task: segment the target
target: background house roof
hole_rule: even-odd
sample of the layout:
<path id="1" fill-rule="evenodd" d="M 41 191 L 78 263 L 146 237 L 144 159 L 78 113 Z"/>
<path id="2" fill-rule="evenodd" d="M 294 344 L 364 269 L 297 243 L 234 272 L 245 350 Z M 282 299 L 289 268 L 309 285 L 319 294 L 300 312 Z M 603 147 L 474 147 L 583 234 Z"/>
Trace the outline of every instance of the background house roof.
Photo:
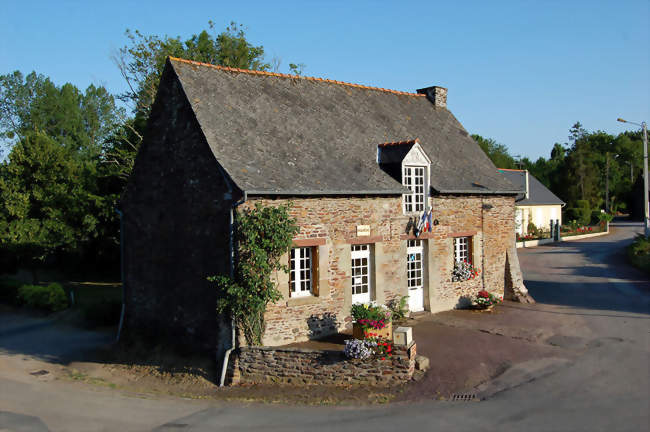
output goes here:
<path id="1" fill-rule="evenodd" d="M 522 206 L 525 205 L 564 205 L 565 203 L 548 189 L 542 183 L 529 173 L 528 172 L 529 190 L 529 195 L 528 199 L 525 198 L 526 184 L 526 170 L 499 169 L 513 184 L 518 186 L 521 192 L 516 199 L 516 205 Z"/>
<path id="2" fill-rule="evenodd" d="M 431 186 L 440 193 L 516 193 L 517 189 L 496 168 L 450 112 L 444 108 L 437 108 L 423 95 L 357 85 L 328 80 L 214 66 L 178 59 L 170 59 L 166 67 L 172 67 L 180 82 L 214 155 L 240 189 L 252 194 L 400 194 L 404 192 L 402 185 L 379 167 L 376 153 L 379 144 L 419 137 L 419 143 L 431 159 Z"/>

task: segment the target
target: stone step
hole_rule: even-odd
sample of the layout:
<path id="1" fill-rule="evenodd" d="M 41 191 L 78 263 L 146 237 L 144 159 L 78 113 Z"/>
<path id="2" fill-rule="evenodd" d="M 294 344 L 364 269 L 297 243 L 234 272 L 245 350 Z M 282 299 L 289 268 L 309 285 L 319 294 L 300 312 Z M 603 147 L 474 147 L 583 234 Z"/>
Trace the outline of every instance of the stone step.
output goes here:
<path id="1" fill-rule="evenodd" d="M 423 371 L 429 370 L 430 360 L 428 357 L 422 355 L 416 355 L 415 362 L 415 366 L 416 370 Z"/>

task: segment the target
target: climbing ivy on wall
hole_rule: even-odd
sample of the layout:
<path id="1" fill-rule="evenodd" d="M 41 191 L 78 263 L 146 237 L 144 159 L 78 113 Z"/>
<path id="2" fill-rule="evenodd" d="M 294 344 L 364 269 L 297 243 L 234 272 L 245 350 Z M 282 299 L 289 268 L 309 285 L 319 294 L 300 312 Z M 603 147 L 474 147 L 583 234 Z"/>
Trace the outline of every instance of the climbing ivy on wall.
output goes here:
<path id="1" fill-rule="evenodd" d="M 234 319 L 237 326 L 243 334 L 248 345 L 261 345 L 265 327 L 264 315 L 268 304 L 279 300 L 281 296 L 276 284 L 271 278 L 273 272 L 280 271 L 289 272 L 286 264 L 281 263 L 280 258 L 290 249 L 293 237 L 300 231 L 296 222 L 289 214 L 290 204 L 273 207 L 265 207 L 258 203 L 254 209 L 241 211 L 236 218 L 236 247 L 237 253 L 234 277 L 222 275 L 208 277 L 209 280 L 215 283 L 219 292 L 216 310 L 220 314 L 229 313 Z"/>

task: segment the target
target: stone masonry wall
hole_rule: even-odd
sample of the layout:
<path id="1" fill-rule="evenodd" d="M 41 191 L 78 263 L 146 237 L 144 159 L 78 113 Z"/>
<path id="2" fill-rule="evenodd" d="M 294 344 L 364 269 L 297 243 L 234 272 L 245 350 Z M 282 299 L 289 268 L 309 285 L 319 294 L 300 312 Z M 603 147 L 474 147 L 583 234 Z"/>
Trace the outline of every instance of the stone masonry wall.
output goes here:
<path id="1" fill-rule="evenodd" d="M 227 196 L 228 189 L 223 176 L 215 165 L 214 158 L 178 83 L 169 72 L 161 80 L 158 100 L 154 106 L 148 124 L 148 129 L 121 205 L 124 216 L 124 269 L 126 297 L 125 334 L 176 345 L 192 351 L 212 352 L 220 341 L 219 333 L 228 331 L 228 325 L 219 325 L 216 315 L 216 288 L 205 279 L 210 275 L 229 273 L 229 213 L 232 199 Z"/>
<path id="2" fill-rule="evenodd" d="M 266 332 L 263 341 L 264 345 L 275 346 L 316 338 L 351 327 L 352 319 L 349 315 L 351 303 L 351 283 L 350 254 L 351 242 L 359 240 L 364 243 L 373 243 L 375 260 L 372 264 L 374 271 L 375 298 L 380 304 L 406 294 L 405 242 L 401 241 L 399 235 L 404 229 L 408 218 L 402 215 L 401 199 L 396 197 L 377 197 L 367 198 L 359 197 L 355 198 L 292 198 L 291 214 L 297 221 L 301 229 L 295 240 L 303 247 L 311 243 L 318 248 L 319 262 L 319 296 L 291 299 L 289 293 L 289 274 L 280 273 L 276 277 L 284 299 L 268 306 L 266 316 Z M 288 202 L 284 200 L 257 199 L 246 202 L 241 208 L 251 209 L 260 200 L 264 205 L 277 205 Z M 356 238 L 356 225 L 371 225 L 371 236 L 366 238 Z M 289 257 L 285 256 L 284 261 L 288 263 Z"/>
<path id="3" fill-rule="evenodd" d="M 401 197 L 352 197 L 348 198 L 293 198 L 291 213 L 301 228 L 295 242 L 297 246 L 312 246 L 318 249 L 318 296 L 291 299 L 289 292 L 289 276 L 283 273 L 277 274 L 276 278 L 283 299 L 267 308 L 266 321 L 267 327 L 263 342 L 266 346 L 276 346 L 320 337 L 350 327 L 352 319 L 349 315 L 351 300 L 350 245 L 355 242 L 372 244 L 371 261 L 375 301 L 384 304 L 391 299 L 407 294 L 406 269 L 406 240 L 414 237 L 404 234 L 409 217 L 402 214 Z M 425 257 L 428 269 L 424 279 L 424 302 L 426 310 L 436 311 L 447 310 L 465 305 L 463 298 L 474 296 L 483 287 L 499 296 L 504 294 L 506 250 L 510 247 L 514 248 L 514 197 L 450 196 L 430 197 L 434 218 L 440 223 L 429 233 L 424 233 L 419 237 L 424 241 Z M 473 238 L 473 263 L 482 270 L 478 278 L 463 282 L 451 282 L 454 259 L 453 240 L 455 236 L 469 236 Z M 251 209 L 257 201 L 265 205 L 276 205 L 287 203 L 286 199 L 265 199 L 251 199 L 241 207 Z M 371 225 L 370 237 L 356 237 L 356 225 Z M 288 256 L 283 259 L 288 263 Z"/>
<path id="4" fill-rule="evenodd" d="M 230 373 L 232 384 L 247 383 L 280 383 L 310 385 L 366 384 L 382 386 L 405 383 L 412 378 L 415 368 L 416 346 L 413 342 L 410 347 L 395 346 L 392 356 L 385 359 L 375 358 L 363 360 L 346 358 L 342 351 L 332 351 L 292 348 L 248 347 L 241 347 L 235 360 L 231 362 Z"/>

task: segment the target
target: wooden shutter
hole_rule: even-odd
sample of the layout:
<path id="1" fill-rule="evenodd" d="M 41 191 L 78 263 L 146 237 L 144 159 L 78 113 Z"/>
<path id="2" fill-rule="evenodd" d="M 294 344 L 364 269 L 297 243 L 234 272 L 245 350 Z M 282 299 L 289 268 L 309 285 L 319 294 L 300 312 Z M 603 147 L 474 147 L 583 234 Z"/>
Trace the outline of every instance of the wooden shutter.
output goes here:
<path id="1" fill-rule="evenodd" d="M 312 286 L 312 295 L 317 296 L 319 295 L 319 267 L 318 262 L 319 264 L 318 246 L 313 246 L 311 252 L 312 260 L 311 264 Z"/>

